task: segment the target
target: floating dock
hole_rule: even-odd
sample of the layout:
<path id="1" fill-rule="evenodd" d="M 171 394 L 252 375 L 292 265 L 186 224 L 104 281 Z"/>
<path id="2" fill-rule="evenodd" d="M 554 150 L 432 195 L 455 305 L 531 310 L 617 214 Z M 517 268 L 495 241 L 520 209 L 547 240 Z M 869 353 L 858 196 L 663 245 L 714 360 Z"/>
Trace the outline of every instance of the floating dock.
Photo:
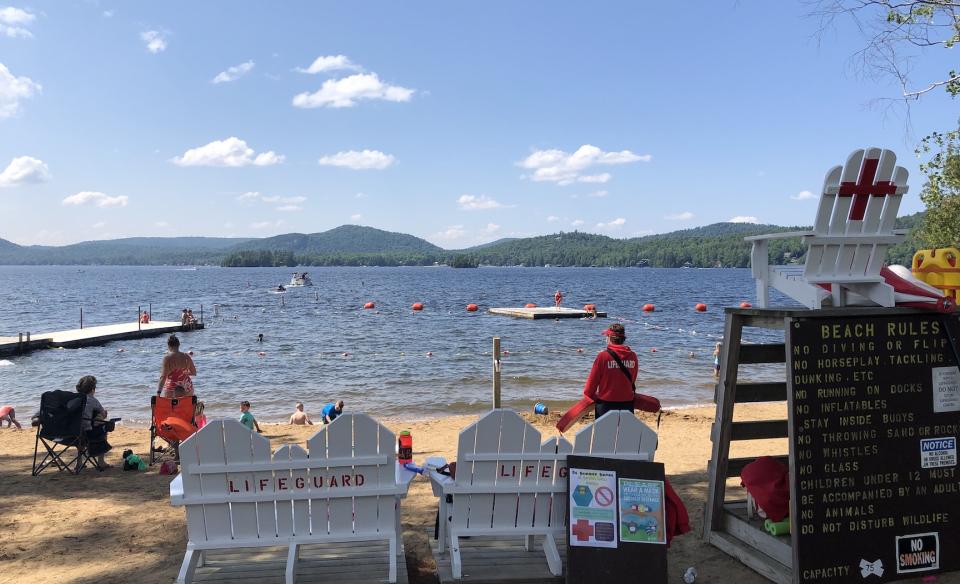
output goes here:
<path id="1" fill-rule="evenodd" d="M 549 307 L 537 307 L 535 308 L 490 308 L 489 313 L 498 315 L 509 316 L 517 318 L 536 319 L 581 318 L 585 318 L 593 316 L 592 312 L 580 309 Z M 599 318 L 603 318 L 607 317 L 607 313 L 598 311 L 594 314 Z"/>
<path id="2" fill-rule="evenodd" d="M 35 334 L 12 337 L 0 337 L 0 357 L 12 355 L 20 355 L 34 350 L 52 348 L 76 348 L 104 344 L 111 341 L 152 337 L 175 332 L 185 331 L 189 329 L 178 322 L 154 321 L 144 324 L 135 322 L 112 325 L 96 326 L 57 332 Z M 204 329 L 203 323 L 195 323 L 193 330 Z"/>

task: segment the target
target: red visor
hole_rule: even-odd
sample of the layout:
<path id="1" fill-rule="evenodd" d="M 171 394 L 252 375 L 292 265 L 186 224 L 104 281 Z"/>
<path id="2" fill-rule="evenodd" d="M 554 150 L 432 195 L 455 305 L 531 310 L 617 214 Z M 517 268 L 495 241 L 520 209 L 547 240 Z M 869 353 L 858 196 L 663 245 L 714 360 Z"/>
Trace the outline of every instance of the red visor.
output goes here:
<path id="1" fill-rule="evenodd" d="M 620 334 L 615 331 L 610 329 L 607 329 L 602 332 L 602 335 L 607 336 L 621 336 Z M 621 335 L 625 337 L 625 334 Z"/>

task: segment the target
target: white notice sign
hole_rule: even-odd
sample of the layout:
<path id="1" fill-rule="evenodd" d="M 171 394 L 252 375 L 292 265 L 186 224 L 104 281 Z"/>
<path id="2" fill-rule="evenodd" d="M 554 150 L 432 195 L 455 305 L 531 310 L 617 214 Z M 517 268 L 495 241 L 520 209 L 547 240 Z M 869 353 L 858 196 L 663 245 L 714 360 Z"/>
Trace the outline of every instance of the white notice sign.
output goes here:
<path id="1" fill-rule="evenodd" d="M 951 367 L 936 367 L 932 369 L 933 403 L 933 411 L 939 413 L 960 411 L 960 368 L 955 366 Z"/>

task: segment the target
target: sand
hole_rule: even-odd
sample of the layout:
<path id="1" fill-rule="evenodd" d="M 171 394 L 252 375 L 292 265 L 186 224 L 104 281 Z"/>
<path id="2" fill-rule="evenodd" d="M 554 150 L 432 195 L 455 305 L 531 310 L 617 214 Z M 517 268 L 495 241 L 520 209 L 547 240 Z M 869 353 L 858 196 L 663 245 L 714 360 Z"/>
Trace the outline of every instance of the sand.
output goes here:
<path id="1" fill-rule="evenodd" d="M 125 472 L 118 466 L 106 471 L 86 470 L 77 476 L 48 471 L 35 478 L 30 474 L 35 436 L 32 427 L 21 431 L 0 429 L 0 509 L 5 525 L 0 544 L 0 583 L 50 582 L 103 584 L 135 581 L 139 584 L 171 583 L 176 577 L 186 544 L 185 510 L 169 506 L 169 477 L 159 475 L 156 467 L 144 472 Z M 711 406 L 665 412 L 661 424 L 657 460 L 664 463 L 671 482 L 686 504 L 694 531 L 675 539 L 668 555 L 671 582 L 677 582 L 688 566 L 695 566 L 699 574 L 698 582 L 762 583 L 767 581 L 732 558 L 701 541 L 702 513 L 708 487 L 706 465 L 711 450 L 710 431 L 715 409 Z M 401 509 L 410 581 L 416 583 L 437 582 L 426 533 L 433 528 L 437 504 L 427 480 L 416 479 Z M 474 420 L 477 416 L 452 416 L 415 423 L 383 420 L 393 431 L 412 430 L 417 461 L 436 454 L 453 460 L 458 432 Z M 128 447 L 138 453 L 148 453 L 149 430 L 119 427 L 110 437 L 115 450 L 108 455 L 108 462 L 118 463 L 120 453 Z M 318 426 L 262 425 L 274 448 L 286 443 L 304 443 Z M 733 456 L 786 453 L 786 440 L 764 440 L 738 444 Z M 738 406 L 737 418 L 785 418 L 785 404 Z M 524 415 L 541 429 L 544 438 L 557 434 L 550 419 L 532 415 Z M 647 424 L 655 425 L 655 418 L 646 417 Z M 938 582 L 956 581 L 942 576 Z"/>

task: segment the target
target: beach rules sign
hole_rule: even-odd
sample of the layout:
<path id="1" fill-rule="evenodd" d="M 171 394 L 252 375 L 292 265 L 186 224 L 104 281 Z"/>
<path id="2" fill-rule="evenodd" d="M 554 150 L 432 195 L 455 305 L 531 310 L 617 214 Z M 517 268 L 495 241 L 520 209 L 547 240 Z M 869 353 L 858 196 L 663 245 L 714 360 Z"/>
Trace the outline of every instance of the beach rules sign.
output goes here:
<path id="1" fill-rule="evenodd" d="M 960 435 L 960 370 L 958 366 L 958 317 L 919 311 L 891 310 L 888 314 L 815 316 L 790 319 L 787 328 L 788 405 L 790 412 L 791 513 L 793 530 L 794 580 L 799 583 L 882 582 L 960 570 L 960 475 L 958 471 L 957 442 Z"/>

